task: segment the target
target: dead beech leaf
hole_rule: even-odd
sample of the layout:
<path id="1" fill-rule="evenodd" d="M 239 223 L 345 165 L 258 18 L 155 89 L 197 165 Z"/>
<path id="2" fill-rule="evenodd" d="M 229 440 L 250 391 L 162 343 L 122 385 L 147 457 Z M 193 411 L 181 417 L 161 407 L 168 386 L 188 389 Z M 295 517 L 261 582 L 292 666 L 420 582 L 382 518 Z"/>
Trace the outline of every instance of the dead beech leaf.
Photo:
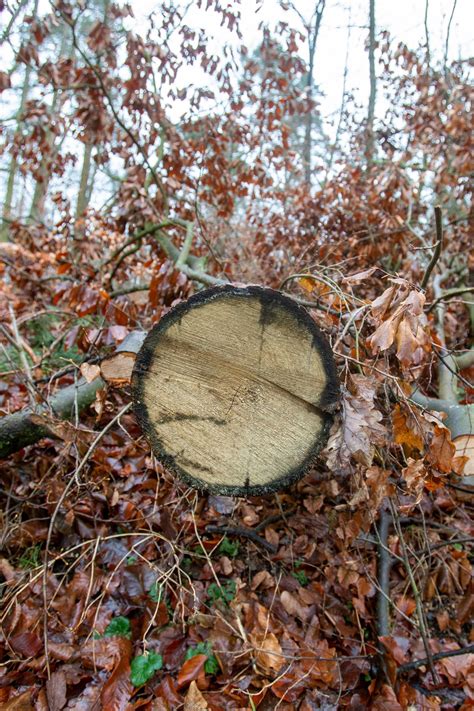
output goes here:
<path id="1" fill-rule="evenodd" d="M 448 611 L 447 610 L 443 610 L 437 614 L 436 615 L 436 620 L 439 628 L 441 632 L 444 632 L 447 628 L 448 630 L 450 620 Z"/>
<path id="2" fill-rule="evenodd" d="M 395 605 L 396 609 L 404 613 L 405 615 L 410 616 L 415 612 L 416 608 L 416 603 L 414 599 L 408 596 L 402 595 L 396 599 Z"/>
<path id="3" fill-rule="evenodd" d="M 407 454 L 411 454 L 414 449 L 422 452 L 424 448 L 419 426 L 413 415 L 409 411 L 397 404 L 394 408 L 392 414 L 392 418 L 394 438 L 396 444 L 400 444 L 406 448 Z"/>
<path id="4" fill-rule="evenodd" d="M 261 586 L 264 590 L 275 586 L 275 581 L 271 574 L 266 570 L 261 570 L 255 574 L 252 580 L 251 587 L 252 591 L 254 591 Z"/>
<path id="5" fill-rule="evenodd" d="M 124 711 L 127 707 L 134 690 L 130 678 L 130 659 L 132 647 L 130 641 L 123 638 L 119 638 L 119 654 L 117 662 L 111 674 L 105 683 L 101 692 L 101 697 L 102 707 L 111 711 Z"/>
<path id="6" fill-rule="evenodd" d="M 124 352 L 120 352 L 102 361 L 100 368 L 100 373 L 103 379 L 108 383 L 112 385 L 118 385 L 130 382 L 132 372 L 136 357 L 136 353 Z"/>
<path id="7" fill-rule="evenodd" d="M 387 684 L 383 684 L 372 701 L 371 706 L 371 711 L 404 711 L 403 707 L 399 703 L 392 687 Z"/>
<path id="8" fill-rule="evenodd" d="M 272 632 L 265 634 L 254 634 L 250 635 L 250 639 L 256 650 L 256 655 L 255 657 L 257 665 L 266 673 L 277 672 L 281 667 L 284 661 L 282 653 L 282 649 L 276 637 Z"/>
<path id="9" fill-rule="evenodd" d="M 410 640 L 406 637 L 387 635 L 389 636 L 380 636 L 379 639 L 393 658 L 398 664 L 404 664 L 407 660 L 407 654 L 410 644 Z"/>
<path id="10" fill-rule="evenodd" d="M 342 281 L 349 284 L 358 284 L 370 277 L 377 269 L 377 267 L 370 267 L 370 268 L 360 272 L 344 277 Z"/>
<path id="11" fill-rule="evenodd" d="M 197 686 L 196 682 L 192 681 L 189 687 L 184 703 L 184 707 L 183 711 L 207 711 L 209 707 L 205 699 Z"/>
<path id="12" fill-rule="evenodd" d="M 472 675 L 474 668 L 474 654 L 470 653 L 466 653 L 458 656 L 447 657 L 439 661 L 439 665 L 452 684 L 460 684 L 465 682 L 468 676 Z"/>
<path id="13" fill-rule="evenodd" d="M 33 711 L 33 707 L 31 702 L 32 694 L 32 689 L 25 691 L 17 696 L 11 698 L 6 702 L 1 704 L 2 711 Z"/>
<path id="14" fill-rule="evenodd" d="M 378 509 L 383 499 L 393 493 L 393 485 L 389 482 L 389 478 L 392 472 L 373 465 L 365 470 L 365 475 L 366 483 L 370 496 L 371 503 L 374 509 Z"/>
<path id="15" fill-rule="evenodd" d="M 423 460 L 415 460 L 411 458 L 408 458 L 406 467 L 402 469 L 402 476 L 406 483 L 407 489 L 416 499 L 415 503 L 419 503 L 428 474 Z"/>
<path id="16" fill-rule="evenodd" d="M 401 314 L 395 314 L 395 315 L 382 322 L 369 339 L 369 342 L 373 352 L 376 352 L 377 350 L 384 351 L 391 347 L 395 340 L 399 324 L 401 320 Z"/>
<path id="17" fill-rule="evenodd" d="M 374 316 L 380 318 L 384 316 L 392 306 L 392 309 L 400 304 L 409 289 L 406 280 L 394 278 L 396 279 L 390 279 L 392 286 L 388 287 L 383 293 L 372 302 L 371 309 Z"/>
<path id="18" fill-rule="evenodd" d="M 49 705 L 50 711 L 61 711 L 65 705 L 67 700 L 66 691 L 67 693 L 66 677 L 63 670 L 60 669 L 52 673 L 51 677 L 47 680 L 46 685 L 47 700 Z"/>
<path id="19" fill-rule="evenodd" d="M 82 375 L 89 384 L 98 377 L 100 376 L 101 372 L 99 365 L 95 364 L 83 363 L 80 367 L 80 371 Z"/>
<path id="20" fill-rule="evenodd" d="M 343 392 L 342 411 L 342 423 L 334 423 L 325 452 L 328 469 L 335 471 L 349 471 L 351 458 L 362 465 L 371 466 L 374 454 L 374 446 L 383 444 L 385 440 L 386 430 L 381 421 L 383 416 L 374 406 L 375 388 L 370 379 L 360 375 L 352 375 L 350 384 L 351 390 Z"/>
<path id="21" fill-rule="evenodd" d="M 182 666 L 178 674 L 177 681 L 177 688 L 179 688 L 198 678 L 202 675 L 204 675 L 204 666 L 207 660 L 207 654 L 198 654 L 185 661 Z"/>
<path id="22" fill-rule="evenodd" d="M 456 447 L 452 441 L 449 429 L 441 424 L 435 424 L 434 431 L 434 435 L 429 447 L 428 458 L 433 465 L 440 471 L 444 473 L 449 473 L 452 468 L 453 459 L 456 453 Z"/>
<path id="23" fill-rule="evenodd" d="M 431 348 L 431 341 L 428 320 L 424 310 L 424 306 L 426 298 L 422 292 L 415 290 L 409 290 L 409 285 L 403 280 L 394 280 L 394 286 L 390 287 L 377 299 L 372 303 L 372 314 L 379 323 L 368 342 L 374 353 L 388 350 L 395 342 L 397 356 L 402 366 L 407 367 L 420 365 Z"/>
<path id="24" fill-rule="evenodd" d="M 311 293 L 314 291 L 315 287 L 315 281 L 312 279 L 305 277 L 300 277 L 302 278 L 298 279 L 298 283 L 307 293 Z"/>
<path id="25" fill-rule="evenodd" d="M 298 618 L 303 621 L 307 621 L 312 615 L 311 607 L 302 605 L 297 596 L 287 591 L 283 591 L 280 598 L 281 602 L 287 613 Z"/>
<path id="26" fill-rule="evenodd" d="M 9 639 L 9 644 L 16 653 L 26 658 L 35 657 L 43 647 L 43 641 L 33 632 L 27 631 L 17 634 Z"/>
<path id="27" fill-rule="evenodd" d="M 208 504 L 220 514 L 231 514 L 235 507 L 235 499 L 229 496 L 215 495 L 211 494 L 208 498 Z"/>
<path id="28" fill-rule="evenodd" d="M 279 544 L 279 535 L 277 531 L 273 528 L 269 527 L 265 527 L 265 538 L 267 542 L 271 544 L 277 548 Z"/>

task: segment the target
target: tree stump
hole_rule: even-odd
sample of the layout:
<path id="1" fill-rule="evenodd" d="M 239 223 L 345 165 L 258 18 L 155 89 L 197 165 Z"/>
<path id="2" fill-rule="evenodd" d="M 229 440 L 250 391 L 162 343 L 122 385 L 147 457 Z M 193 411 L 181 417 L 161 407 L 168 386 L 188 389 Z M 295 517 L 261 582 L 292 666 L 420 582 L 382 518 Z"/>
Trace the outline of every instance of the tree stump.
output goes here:
<path id="1" fill-rule="evenodd" d="M 133 399 L 136 416 L 156 455 L 164 465 L 190 485 L 209 492 L 231 495 L 253 495 L 278 490 L 303 476 L 327 440 L 332 412 L 336 409 L 339 398 L 338 380 L 330 346 L 306 310 L 290 298 L 272 289 L 250 286 L 244 288 L 228 285 L 202 291 L 174 308 L 151 330 L 138 354 L 132 376 Z"/>

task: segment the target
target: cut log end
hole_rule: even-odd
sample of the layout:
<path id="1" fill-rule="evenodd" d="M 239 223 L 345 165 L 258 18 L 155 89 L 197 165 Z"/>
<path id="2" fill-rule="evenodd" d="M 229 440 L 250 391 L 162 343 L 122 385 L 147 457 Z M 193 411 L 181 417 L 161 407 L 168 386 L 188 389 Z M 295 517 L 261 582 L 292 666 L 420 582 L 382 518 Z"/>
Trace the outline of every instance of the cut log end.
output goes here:
<path id="1" fill-rule="evenodd" d="M 253 495 L 278 490 L 298 479 L 305 473 L 327 440 L 331 414 L 339 400 L 339 387 L 332 353 L 329 345 L 305 309 L 289 298 L 274 290 L 253 286 L 242 288 L 229 285 L 200 292 L 168 313 L 149 333 L 137 357 L 132 376 L 133 397 L 136 416 L 156 455 L 167 467 L 192 486 L 215 493 L 237 495 Z"/>

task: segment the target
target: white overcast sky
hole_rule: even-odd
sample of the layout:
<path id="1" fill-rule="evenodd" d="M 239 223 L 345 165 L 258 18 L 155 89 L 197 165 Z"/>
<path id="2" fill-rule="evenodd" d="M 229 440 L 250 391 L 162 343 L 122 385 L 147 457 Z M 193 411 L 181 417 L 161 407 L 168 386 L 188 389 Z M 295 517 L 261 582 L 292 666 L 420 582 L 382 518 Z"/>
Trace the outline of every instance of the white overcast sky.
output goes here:
<path id="1" fill-rule="evenodd" d="M 368 33 L 367 29 L 369 0 L 327 0 L 317 48 L 315 79 L 325 96 L 321 103 L 322 115 L 328 117 L 338 111 L 341 100 L 349 23 L 351 28 L 348 50 L 349 69 L 346 89 L 355 91 L 356 98 L 365 104 L 368 96 L 368 61 L 364 46 Z M 451 25 L 448 55 L 450 59 L 465 58 L 473 55 L 474 0 L 429 0 L 428 21 L 431 54 L 443 58 L 449 19 L 454 6 L 454 13 Z M 375 0 L 377 31 L 387 29 L 396 41 L 402 41 L 414 49 L 424 42 L 425 34 L 424 20 L 425 0 Z M 239 3 L 231 0 L 228 5 L 241 8 L 241 28 L 244 42 L 250 49 L 257 45 L 261 36 L 258 26 L 262 22 L 272 23 L 281 19 L 298 26 L 298 18 L 291 10 L 286 12 L 281 9 L 277 0 L 243 0 Z M 231 35 L 220 27 L 219 18 L 212 10 L 198 9 L 196 3 L 186 15 L 186 22 L 194 27 L 202 27 L 214 38 L 216 52 L 226 40 L 232 40 Z M 158 7 L 156 0 L 130 0 L 135 17 L 132 22 L 139 31 L 146 26 L 146 17 Z M 294 0 L 294 4 L 305 18 L 310 17 L 316 0 Z M 198 76 L 194 77 L 191 69 L 189 81 L 198 81 Z"/>
<path id="2" fill-rule="evenodd" d="M 368 36 L 367 23 L 369 0 L 327 0 L 317 48 L 315 79 L 324 95 L 320 107 L 326 134 L 333 139 L 341 100 L 346 51 L 348 55 L 348 75 L 346 89 L 354 92 L 356 101 L 366 108 L 368 93 L 368 60 L 364 45 Z M 429 0 L 428 22 L 432 57 L 443 58 L 449 17 L 455 8 L 450 30 L 449 59 L 467 58 L 473 55 L 474 0 Z M 424 42 L 425 34 L 424 24 L 425 0 L 375 0 L 377 31 L 388 30 L 395 41 L 403 41 L 413 50 Z M 228 0 L 228 5 L 241 8 L 243 43 L 250 49 L 256 48 L 261 38 L 259 23 L 274 24 L 281 19 L 298 28 L 298 17 L 291 11 L 283 12 L 277 0 Z M 212 51 L 218 54 L 226 42 L 240 44 L 235 36 L 220 26 L 220 18 L 211 10 L 199 9 L 195 0 L 190 0 L 190 8 L 184 21 L 195 29 L 203 28 L 213 38 Z M 147 19 L 152 10 L 160 11 L 157 0 L 129 0 L 135 17 L 127 19 L 128 27 L 139 34 L 145 34 L 149 25 Z M 304 17 L 310 17 L 316 0 L 292 0 Z M 0 106 L 0 116 L 11 113 L 11 102 L 15 101 L 13 92 L 4 92 Z M 185 70 L 184 82 L 199 85 L 203 78 L 199 70 L 192 67 Z M 98 173 L 96 180 L 95 198 L 100 201 L 107 190 L 105 178 Z M 0 58 L 4 66 L 9 66 L 13 58 L 12 48 L 6 43 L 1 47 Z M 67 177 L 73 193 L 77 185 L 77 168 Z M 39 0 L 40 15 L 52 9 L 49 0 Z M 382 119 L 386 107 L 379 95 L 377 116 Z M 177 121 L 184 108 L 181 103 L 172 119 Z M 70 149 L 81 154 L 82 148 L 72 142 Z M 4 186 L 0 180 L 0 203 Z M 352 25 L 348 44 L 348 24 Z M 305 57 L 306 47 L 302 47 L 302 53 Z M 2 12 L 0 28 L 5 16 Z M 220 0 L 222 5 L 226 6 L 226 0 Z M 103 190 L 100 186 L 105 179 Z"/>

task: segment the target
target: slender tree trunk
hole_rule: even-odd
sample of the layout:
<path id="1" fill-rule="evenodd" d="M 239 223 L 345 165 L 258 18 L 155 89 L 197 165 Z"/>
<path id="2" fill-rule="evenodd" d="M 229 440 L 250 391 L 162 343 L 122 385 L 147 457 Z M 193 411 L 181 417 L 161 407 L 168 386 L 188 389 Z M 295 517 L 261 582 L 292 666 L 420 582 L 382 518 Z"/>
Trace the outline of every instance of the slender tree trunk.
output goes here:
<path id="1" fill-rule="evenodd" d="M 351 31 L 351 21 L 352 17 L 350 7 L 349 9 L 349 16 L 347 30 L 346 50 L 341 101 L 338 122 L 335 137 L 332 145 L 330 151 L 329 159 L 326 171 L 326 175 L 324 180 L 323 187 L 325 186 L 331 173 L 335 152 L 338 147 L 340 135 L 343 119 L 346 101 L 346 89 L 349 65 L 349 54 Z"/>
<path id="2" fill-rule="evenodd" d="M 309 52 L 308 59 L 308 72 L 306 78 L 307 95 L 309 100 L 310 108 L 306 116 L 305 133 L 303 151 L 305 169 L 304 170 L 306 187 L 311 188 L 312 164 L 312 133 L 314 120 L 312 107 L 314 92 L 314 64 L 317 41 L 325 7 L 326 0 L 318 0 L 313 16 L 314 18 L 314 24 L 309 23 L 307 28 Z"/>
<path id="3" fill-rule="evenodd" d="M 89 141 L 84 144 L 83 159 L 82 166 L 79 189 L 76 207 L 76 221 L 80 219 L 87 208 L 88 202 L 90 196 L 89 185 L 89 180 L 91 167 L 92 143 Z"/>
<path id="4" fill-rule="evenodd" d="M 79 188 L 76 206 L 75 219 L 77 223 L 83 215 L 88 206 L 92 191 L 91 170 L 91 163 L 93 144 L 90 138 L 86 136 L 84 144 L 83 160 L 82 165 Z M 104 0 L 103 11 L 103 15 L 102 19 L 105 25 L 107 23 L 110 0 Z M 83 228 L 76 225 L 77 236 L 81 236 Z M 97 55 L 97 64 L 100 65 L 100 59 Z"/>
<path id="5" fill-rule="evenodd" d="M 10 162 L 5 199 L 2 212 L 2 224 L 0 230 L 0 242 L 4 242 L 9 240 L 9 223 L 12 218 L 13 200 L 16 175 L 17 177 L 18 164 L 17 157 L 13 155 Z M 30 90 L 31 74 L 31 67 L 28 63 L 25 67 L 25 72 L 19 108 L 17 114 L 18 118 L 17 125 L 15 132 L 15 139 L 20 133 L 21 129 L 22 117 L 28 98 Z M 32 15 L 33 19 L 36 18 L 38 6 L 38 0 L 35 0 Z M 23 2 L 19 4 L 16 15 L 19 11 L 26 3 Z"/>
<path id="6" fill-rule="evenodd" d="M 444 68 L 445 76 L 448 76 L 449 72 L 448 67 L 448 60 L 449 44 L 451 27 L 453 18 L 456 8 L 457 4 L 457 0 L 453 0 L 452 10 L 450 16 L 448 24 L 446 38 L 445 42 L 444 63 Z"/>
<path id="7" fill-rule="evenodd" d="M 425 0 L 424 24 L 425 32 L 426 55 L 427 63 L 428 67 L 430 67 L 430 60 L 431 62 L 430 53 L 430 49 L 429 26 L 428 22 L 429 8 L 429 0 Z"/>
<path id="8" fill-rule="evenodd" d="M 375 56 L 375 0 L 369 0 L 369 67 L 370 89 L 368 110 L 367 123 L 367 132 L 366 155 L 368 166 L 372 163 L 374 156 L 374 119 L 375 113 L 376 91 Z"/>
<path id="9" fill-rule="evenodd" d="M 30 209 L 29 218 L 32 221 L 42 221 L 44 216 L 44 210 L 47 193 L 52 174 L 52 165 L 58 150 L 55 146 L 55 139 L 54 134 L 50 131 L 47 137 L 47 149 L 46 154 L 42 158 L 40 170 L 40 177 L 36 183 Z M 51 115 L 52 119 L 59 113 L 64 102 L 64 100 L 56 89 L 51 106 Z M 62 33 L 58 59 L 64 56 L 66 48 L 66 43 L 67 35 L 66 30 L 67 26 L 64 25 Z"/>

